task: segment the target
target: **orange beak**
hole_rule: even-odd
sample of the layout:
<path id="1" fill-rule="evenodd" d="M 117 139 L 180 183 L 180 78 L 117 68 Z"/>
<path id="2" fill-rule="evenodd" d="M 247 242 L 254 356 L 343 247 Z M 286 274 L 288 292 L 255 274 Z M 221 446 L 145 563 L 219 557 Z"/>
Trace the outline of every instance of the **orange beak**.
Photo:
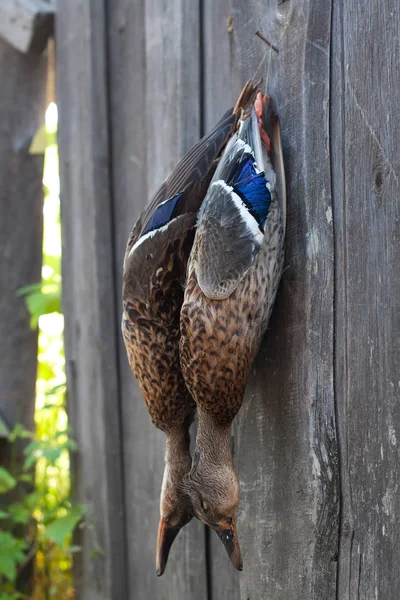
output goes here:
<path id="1" fill-rule="evenodd" d="M 156 570 L 157 576 L 161 576 L 165 570 L 170 550 L 173 543 L 181 528 L 181 526 L 177 527 L 171 527 L 168 523 L 168 519 L 163 517 L 160 520 L 158 531 L 156 558 Z"/>
<path id="2" fill-rule="evenodd" d="M 241 555 L 235 520 L 230 518 L 225 521 L 220 523 L 219 526 L 214 528 L 220 538 L 226 549 L 231 561 L 237 570 L 242 571 L 243 569 L 243 563 Z"/>

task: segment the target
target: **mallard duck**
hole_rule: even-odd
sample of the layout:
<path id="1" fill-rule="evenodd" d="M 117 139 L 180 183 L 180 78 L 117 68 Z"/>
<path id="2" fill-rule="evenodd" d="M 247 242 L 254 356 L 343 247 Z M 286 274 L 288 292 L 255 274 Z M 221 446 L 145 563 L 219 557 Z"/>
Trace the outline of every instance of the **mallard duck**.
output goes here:
<path id="1" fill-rule="evenodd" d="M 185 383 L 197 405 L 198 429 L 192 467 L 182 480 L 181 489 L 182 496 L 198 519 L 216 531 L 223 543 L 235 567 L 240 571 L 243 566 L 236 527 L 236 518 L 239 500 L 239 485 L 231 454 L 231 424 L 241 406 L 249 371 L 267 327 L 282 271 L 284 255 L 285 192 L 278 120 L 272 110 L 268 122 L 274 154 L 275 170 L 270 157 L 271 140 L 263 125 L 264 107 L 270 100 L 259 91 L 250 114 L 245 111 L 239 123 L 239 129 L 230 139 L 223 153 L 199 212 L 193 247 L 188 262 L 188 272 L 181 314 L 180 360 Z M 278 173 L 281 196 L 276 195 Z"/>
<path id="2" fill-rule="evenodd" d="M 192 463 L 189 448 L 189 427 L 193 419 L 196 406 L 184 382 L 179 360 L 180 317 L 188 258 L 193 244 L 197 214 L 217 166 L 220 155 L 228 140 L 236 130 L 238 121 L 254 92 L 252 87 L 246 86 L 233 110 L 229 110 L 213 130 L 189 151 L 158 190 L 154 198 L 138 219 L 129 238 L 124 259 L 122 331 L 131 368 L 138 381 L 154 425 L 166 433 L 165 468 L 161 491 L 160 512 L 156 558 L 156 568 L 158 576 L 164 572 L 170 548 L 178 532 L 192 517 L 192 511 L 180 501 L 178 490 L 184 476 L 189 472 Z"/>

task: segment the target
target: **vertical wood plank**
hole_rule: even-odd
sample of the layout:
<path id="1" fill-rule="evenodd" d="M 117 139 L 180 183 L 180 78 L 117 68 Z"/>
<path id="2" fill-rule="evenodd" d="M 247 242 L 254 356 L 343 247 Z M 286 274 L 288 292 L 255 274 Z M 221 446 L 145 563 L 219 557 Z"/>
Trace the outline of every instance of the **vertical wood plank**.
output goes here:
<path id="1" fill-rule="evenodd" d="M 0 79 L 2 92 L 0 98 L 0 118 L 1 128 L 0 161 L 1 176 L 0 197 L 1 216 L 0 221 L 0 236 L 2 248 L 2 265 L 0 277 L 0 336 L 1 342 L 0 379 L 1 383 L 0 408 L 10 427 L 20 422 L 30 429 L 34 429 L 34 408 L 37 360 L 37 331 L 31 331 L 29 315 L 22 297 L 17 297 L 17 292 L 21 287 L 41 280 L 43 203 L 42 179 L 43 175 L 43 155 L 29 155 L 29 149 L 33 136 L 44 121 L 46 97 L 47 58 L 21 54 L 4 41 L 0 39 Z"/>
<path id="2" fill-rule="evenodd" d="M 109 151 L 104 7 L 96 2 L 73 1 L 60 3 L 57 21 L 57 61 L 61 190 L 63 247 L 63 282 L 68 390 L 68 405 L 71 425 L 79 447 L 77 481 L 77 497 L 87 508 L 87 524 L 82 533 L 83 554 L 78 563 L 75 582 L 78 597 L 87 600 L 111 600 L 128 597 L 125 581 L 125 563 L 122 480 L 120 448 L 119 403 L 116 339 L 118 326 L 115 318 L 114 279 L 110 195 Z"/>
<path id="3" fill-rule="evenodd" d="M 116 243 L 115 268 L 117 279 L 118 310 L 121 303 L 122 265 L 126 242 L 133 224 L 147 202 L 175 164 L 200 137 L 200 91 L 199 4 L 182 1 L 153 0 L 143 3 L 138 0 L 114 0 L 109 6 L 110 74 L 111 78 L 110 97 L 112 116 L 114 238 Z M 204 528 L 194 520 L 182 530 L 172 548 L 166 572 L 161 579 L 155 576 L 155 553 L 159 511 L 159 501 L 164 463 L 165 436 L 152 425 L 139 389 L 129 368 L 121 336 L 119 342 L 122 403 L 125 495 L 127 522 L 127 557 L 129 569 L 129 598 L 156 598 L 160 600 L 175 600 L 179 598 L 206 600 L 206 585 Z"/>
<path id="4" fill-rule="evenodd" d="M 337 149 L 341 149 L 343 158 L 334 176 L 334 195 L 336 242 L 337 372 L 336 389 L 338 401 L 343 503 L 339 560 L 339 598 L 345 600 L 356 598 L 380 598 L 396 600 L 400 586 L 400 575 L 395 561 L 400 552 L 398 517 L 400 509 L 399 481 L 397 467 L 400 458 L 398 440 L 400 427 L 399 380 L 400 349 L 398 339 L 400 312 L 400 246 L 398 242 L 400 231 L 400 143 L 395 129 L 400 117 L 398 98 L 400 83 L 398 68 L 400 53 L 398 41 L 399 17 L 396 2 L 389 0 L 382 4 L 372 0 L 360 6 L 337 3 L 334 36 L 338 60 L 331 62 L 339 91 L 333 100 L 332 114 L 341 116 L 332 131 Z"/>
<path id="5" fill-rule="evenodd" d="M 245 569 L 239 578 L 241 600 L 307 600 L 311 598 L 329 600 L 335 598 L 338 531 L 338 473 L 333 386 L 333 242 L 329 152 L 329 64 L 331 3 L 327 0 L 318 3 L 305 0 L 295 4 L 253 0 L 245 5 L 235 0 L 216 3 L 206 0 L 204 20 L 206 54 L 204 83 L 206 91 L 206 127 L 216 120 L 247 78 L 253 75 L 265 50 L 254 35 L 258 28 L 280 49 L 279 58 L 272 57 L 269 90 L 275 99 L 281 119 L 288 188 L 288 215 L 285 271 L 270 327 L 247 388 L 245 400 L 235 426 L 235 451 L 241 485 L 241 501 L 238 524 Z M 212 579 L 213 598 L 223 597 L 225 584 L 235 593 L 235 587 L 222 574 L 222 562 Z M 260 74 L 266 76 L 266 64 Z M 230 83 L 230 91 L 221 88 Z M 213 554 L 222 551 L 213 546 Z M 225 559 L 225 570 L 231 568 Z"/>
<path id="6" fill-rule="evenodd" d="M 34 416 L 37 363 L 37 331 L 30 328 L 30 318 L 23 298 L 17 295 L 19 289 L 26 285 L 41 281 L 43 230 L 43 155 L 33 155 L 29 153 L 32 138 L 44 121 L 46 102 L 47 56 L 23 55 L 4 41 L 0 39 L 0 121 L 1 125 L 0 152 L 0 240 L 1 247 L 0 292 L 0 420 L 11 430 L 17 422 L 34 431 Z M 13 471 L 22 469 L 25 458 L 22 451 L 25 444 L 9 445 L 4 434 L 0 440 L 0 465 Z M 30 596 L 32 589 L 34 565 L 30 558 L 17 579 L 18 591 Z M 15 501 L 21 500 L 22 490 L 19 484 L 16 493 L 1 496 L 2 508 Z M 20 524 L 15 534 L 24 538 L 29 533 L 27 525 Z M 25 493 L 32 492 L 32 486 L 26 485 Z"/>

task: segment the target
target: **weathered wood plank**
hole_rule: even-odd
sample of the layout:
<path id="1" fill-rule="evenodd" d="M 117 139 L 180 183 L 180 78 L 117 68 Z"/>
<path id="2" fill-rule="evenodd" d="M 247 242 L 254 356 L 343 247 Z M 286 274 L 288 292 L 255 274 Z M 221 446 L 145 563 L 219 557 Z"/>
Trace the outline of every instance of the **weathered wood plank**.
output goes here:
<path id="1" fill-rule="evenodd" d="M 34 418 L 37 360 L 37 330 L 31 331 L 30 318 L 23 299 L 16 294 L 22 286 L 41 281 L 43 204 L 43 154 L 32 156 L 29 152 L 32 137 L 43 122 L 46 104 L 47 57 L 24 56 L 0 39 L 0 120 L 1 126 L 0 149 L 0 240 L 1 246 L 0 297 L 0 463 L 2 467 L 15 469 L 17 463 L 21 469 L 25 458 L 22 452 L 22 444 L 10 446 L 5 439 L 17 422 L 34 431 Z M 33 564 L 30 560 L 17 578 L 18 591 L 30 596 L 32 592 Z M 0 497 L 2 504 L 20 499 L 21 491 L 19 486 L 18 493 Z M 17 533 L 22 537 L 28 533 L 27 526 L 21 524 Z"/>
<path id="2" fill-rule="evenodd" d="M 115 262 L 118 300 L 121 304 L 122 264 L 127 238 L 134 222 L 149 199 L 178 160 L 200 137 L 199 3 L 188 3 L 183 1 L 151 0 L 144 4 L 138 0 L 114 0 L 109 12 L 109 24 L 112 124 L 114 236 L 116 245 Z M 129 598 L 156 598 L 162 600 L 186 599 L 205 600 L 206 594 L 204 527 L 193 520 L 179 535 L 173 546 L 165 574 L 159 580 L 155 574 L 155 553 L 159 511 L 159 500 L 164 462 L 165 436 L 153 427 L 142 397 L 129 368 L 123 343 L 120 336 L 120 373 L 122 398 L 125 496 L 128 535 L 127 552 L 129 568 Z"/>
<path id="3" fill-rule="evenodd" d="M 332 100 L 332 134 L 335 145 L 334 196 L 336 243 L 336 388 L 339 422 L 343 506 L 342 510 L 338 599 L 369 598 L 395 600 L 399 597 L 400 579 L 396 558 L 400 553 L 398 517 L 400 510 L 399 477 L 400 386 L 399 375 L 400 353 L 398 334 L 400 323 L 400 244 L 400 142 L 395 130 L 400 118 L 398 98 L 400 83 L 398 68 L 400 58 L 398 8 L 394 0 L 381 3 L 371 0 L 359 6 L 342 3 L 334 6 L 334 42 L 332 68 L 337 91 Z"/>
<path id="4" fill-rule="evenodd" d="M 103 6 L 94 1 L 84 3 L 78 0 L 60 3 L 57 24 L 57 67 L 59 112 L 60 116 L 59 133 L 63 243 L 63 279 L 69 412 L 71 425 L 79 447 L 77 481 L 77 497 L 88 509 L 87 525 L 82 534 L 83 553 L 79 561 L 76 583 L 78 597 L 87 600 L 110 600 L 127 598 L 124 541 L 125 537 L 120 440 L 120 415 L 117 370 L 117 323 L 114 297 L 115 281 L 114 275 L 110 194 L 109 150 L 106 63 L 106 18 Z"/>
<path id="5" fill-rule="evenodd" d="M 215 3 L 207 0 L 205 4 L 205 48 L 206 127 L 212 124 L 237 93 L 244 81 L 254 73 L 265 50 L 253 34 L 259 28 L 280 50 L 279 58 L 272 57 L 269 90 L 275 98 L 281 119 L 288 188 L 288 211 L 286 257 L 287 264 L 270 327 L 247 389 L 246 398 L 235 427 L 235 451 L 241 485 L 241 501 L 238 524 L 245 569 L 239 577 L 241 600 L 302 600 L 335 598 L 338 509 L 338 474 L 333 387 L 333 241 L 329 154 L 329 56 L 331 3 L 327 0 L 317 3 L 305 0 L 295 5 L 253 0 L 245 5 L 235 0 Z M 213 598 L 223 597 L 228 578 L 221 575 L 222 564 L 212 582 Z M 228 17 L 232 17 L 231 27 L 227 27 Z M 224 569 L 231 568 L 226 558 Z M 267 75 L 265 64 L 261 75 Z"/>
<path id="6" fill-rule="evenodd" d="M 16 49 L 24 53 L 31 51 L 37 53 L 41 53 L 47 45 L 47 41 L 53 31 L 55 5 L 53 0 L 2 0 L 0 7 L 0 36 Z"/>
<path id="7" fill-rule="evenodd" d="M 0 83 L 2 92 L 0 96 L 0 120 L 1 124 L 0 163 L 1 175 L 0 198 L 1 213 L 0 224 L 0 236 L 2 248 L 2 265 L 0 283 L 0 336 L 1 342 L 0 379 L 1 383 L 0 402 L 2 413 L 11 428 L 17 421 L 32 429 L 34 425 L 34 408 L 37 356 L 37 332 L 30 329 L 29 315 L 23 299 L 17 296 L 18 289 L 25 285 L 41 281 L 42 247 L 42 217 L 43 195 L 42 187 L 43 155 L 30 156 L 29 149 L 33 136 L 44 120 L 46 92 L 47 61 L 45 57 L 23 56 L 0 39 Z"/>

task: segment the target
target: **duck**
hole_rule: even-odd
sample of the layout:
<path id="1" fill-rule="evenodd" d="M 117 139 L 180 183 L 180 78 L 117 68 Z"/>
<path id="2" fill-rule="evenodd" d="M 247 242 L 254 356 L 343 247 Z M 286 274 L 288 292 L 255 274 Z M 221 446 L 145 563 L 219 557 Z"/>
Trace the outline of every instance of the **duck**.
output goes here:
<path id="1" fill-rule="evenodd" d="M 182 375 L 180 360 L 180 313 L 183 302 L 188 260 L 193 246 L 198 213 L 223 151 L 230 138 L 235 134 L 239 121 L 255 94 L 255 86 L 249 82 L 243 89 L 234 108 L 227 111 L 216 126 L 188 152 L 172 171 L 137 220 L 129 237 L 124 258 L 122 294 L 123 303 L 122 320 L 122 333 L 131 369 L 137 380 L 154 425 L 166 434 L 165 465 L 160 498 L 160 518 L 157 537 L 156 564 L 157 576 L 164 573 L 171 547 L 181 528 L 191 520 L 193 514 L 190 506 L 181 501 L 179 489 L 183 479 L 192 467 L 189 429 L 195 415 L 196 405 Z"/>
<path id="2" fill-rule="evenodd" d="M 236 522 L 239 503 L 239 480 L 233 464 L 231 446 L 231 424 L 241 407 L 247 379 L 268 324 L 282 272 L 284 260 L 284 237 L 286 214 L 286 192 L 279 121 L 269 96 L 258 90 L 252 110 L 243 112 L 236 132 L 226 145 L 198 214 L 195 236 L 187 267 L 187 278 L 181 312 L 180 360 L 184 380 L 197 406 L 198 426 L 191 470 L 183 477 L 180 487 L 182 498 L 196 517 L 218 534 L 234 566 L 241 571 L 243 567 Z"/>

